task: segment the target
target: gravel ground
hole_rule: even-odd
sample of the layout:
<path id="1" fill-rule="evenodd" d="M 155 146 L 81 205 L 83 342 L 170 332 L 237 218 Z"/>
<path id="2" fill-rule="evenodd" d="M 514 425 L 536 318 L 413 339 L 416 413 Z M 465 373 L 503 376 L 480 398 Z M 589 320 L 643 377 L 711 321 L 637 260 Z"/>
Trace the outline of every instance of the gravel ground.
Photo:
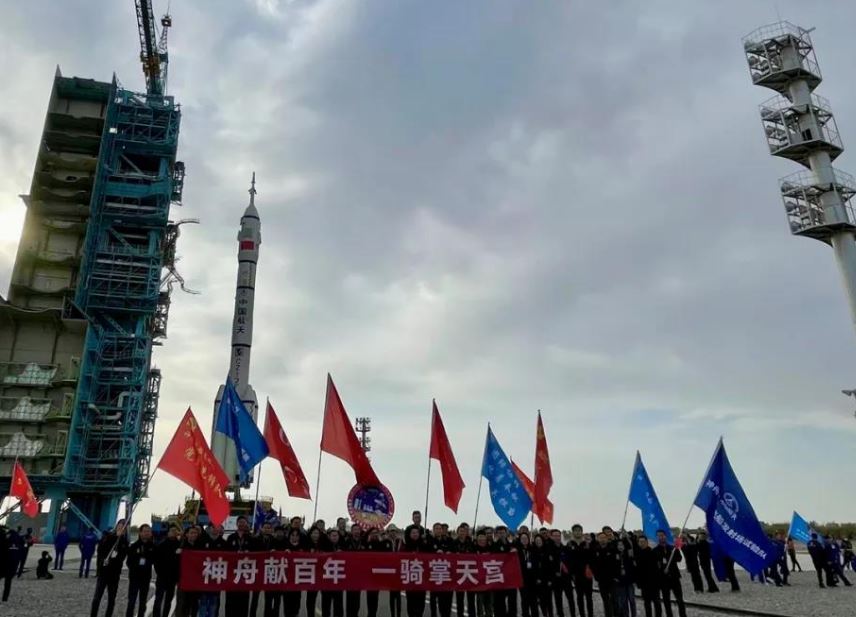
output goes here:
<path id="1" fill-rule="evenodd" d="M 743 590 L 738 594 L 723 591 L 717 594 L 694 594 L 687 586 L 690 580 L 684 575 L 685 600 L 692 602 L 780 613 L 789 617 L 853 617 L 856 613 L 856 586 L 848 588 L 819 589 L 814 572 L 792 574 L 791 587 L 783 588 L 752 583 L 744 573 L 737 572 Z M 30 553 L 31 570 L 13 582 L 11 597 L 8 603 L 0 604 L 0 617 L 74 617 L 87 615 L 95 585 L 94 576 L 83 580 L 77 577 L 78 559 L 73 556 L 66 560 L 66 571 L 56 573 L 56 578 L 49 581 L 35 580 L 35 560 L 46 547 L 35 546 Z M 123 579 L 120 585 L 115 617 L 124 616 L 127 594 L 127 581 Z M 711 611 L 690 607 L 687 617 L 709 617 L 717 614 Z M 386 598 L 381 594 L 379 617 L 389 617 Z M 602 617 L 599 598 L 595 596 L 596 617 Z M 638 615 L 645 615 L 640 604 Z M 151 593 L 148 615 L 151 614 Z M 69 554 L 74 555 L 74 549 L 70 549 Z M 426 609 L 425 617 L 430 615 Z M 258 617 L 262 617 L 261 609 Z"/>

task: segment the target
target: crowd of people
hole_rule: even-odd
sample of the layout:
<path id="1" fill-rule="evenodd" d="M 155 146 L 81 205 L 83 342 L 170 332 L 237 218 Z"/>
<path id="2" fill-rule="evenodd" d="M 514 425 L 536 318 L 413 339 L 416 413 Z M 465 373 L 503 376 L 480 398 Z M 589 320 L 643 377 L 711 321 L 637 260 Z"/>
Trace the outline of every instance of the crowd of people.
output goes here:
<path id="1" fill-rule="evenodd" d="M 681 562 L 696 593 L 719 593 L 713 547 L 704 530 L 682 534 L 676 545 L 670 544 L 667 530 L 659 530 L 654 538 L 605 526 L 598 533 L 585 533 L 581 525 L 573 525 L 569 539 L 558 529 L 520 527 L 512 531 L 503 526 L 470 528 L 465 522 L 454 529 L 438 522 L 426 530 L 419 511 L 414 511 L 411 524 L 402 531 L 394 526 L 366 531 L 342 518 L 329 528 L 322 519 L 307 528 L 299 516 L 279 526 L 266 521 L 254 533 L 246 516 L 237 518 L 237 530 L 226 537 L 221 526 L 170 526 L 166 537 L 156 543 L 150 525 L 140 525 L 136 540 L 130 543 L 123 520 L 99 539 L 90 531 L 78 543 L 81 559 L 77 576 L 88 579 L 92 558 L 96 563 L 96 583 L 90 609 L 90 617 L 99 617 L 104 602 L 104 616 L 112 617 L 116 606 L 120 578 L 126 567 L 129 581 L 125 617 L 145 616 L 151 581 L 155 579 L 152 617 L 167 617 L 175 604 L 175 617 L 216 617 L 224 603 L 225 614 L 270 617 L 299 617 L 303 607 L 307 617 L 314 617 L 320 599 L 321 617 L 376 617 L 382 593 L 378 591 L 341 591 L 193 592 L 178 590 L 181 552 L 192 550 L 218 550 L 242 552 L 286 551 L 295 552 L 374 551 L 421 553 L 516 553 L 521 566 L 522 586 L 518 589 L 483 592 L 385 592 L 391 617 L 401 617 L 403 604 L 408 617 L 422 617 L 427 609 L 432 617 L 451 617 L 453 603 L 458 617 L 566 617 L 592 617 L 596 593 L 607 617 L 637 617 L 637 588 L 645 617 L 686 617 L 681 580 Z M 856 567 L 851 541 L 813 536 L 807 547 L 821 587 L 851 584 L 843 570 Z M 8 599 L 12 578 L 22 576 L 33 533 L 0 529 L 0 556 L 4 565 L 4 601 Z M 781 556 L 767 571 L 752 577 L 760 582 L 787 587 L 789 574 L 800 567 L 792 539 L 776 534 L 772 539 Z M 53 578 L 48 569 L 62 570 L 69 541 L 67 532 L 62 528 L 55 538 L 55 560 L 44 551 L 36 569 L 37 578 Z M 740 591 L 732 560 L 721 556 L 720 579 L 727 581 L 732 592 Z"/>

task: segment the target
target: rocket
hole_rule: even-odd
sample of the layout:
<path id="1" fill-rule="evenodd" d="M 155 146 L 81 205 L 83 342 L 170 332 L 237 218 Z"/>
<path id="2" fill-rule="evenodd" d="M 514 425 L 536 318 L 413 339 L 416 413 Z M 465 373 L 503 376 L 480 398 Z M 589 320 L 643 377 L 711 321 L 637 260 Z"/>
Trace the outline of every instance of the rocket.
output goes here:
<path id="1" fill-rule="evenodd" d="M 254 201 L 256 193 L 255 184 L 255 172 L 253 172 L 248 205 L 241 218 L 238 236 L 238 269 L 231 339 L 231 355 L 228 375 L 235 386 L 237 392 L 253 419 L 257 421 L 259 408 L 257 396 L 249 381 L 249 375 L 253 328 L 253 316 L 256 272 L 261 241 L 260 220 Z M 229 489 L 248 488 L 254 476 L 251 471 L 244 485 L 240 483 L 236 449 L 233 441 L 215 430 L 217 423 L 217 414 L 224 389 L 222 384 L 218 390 L 215 402 L 212 429 L 212 452 L 230 479 Z"/>

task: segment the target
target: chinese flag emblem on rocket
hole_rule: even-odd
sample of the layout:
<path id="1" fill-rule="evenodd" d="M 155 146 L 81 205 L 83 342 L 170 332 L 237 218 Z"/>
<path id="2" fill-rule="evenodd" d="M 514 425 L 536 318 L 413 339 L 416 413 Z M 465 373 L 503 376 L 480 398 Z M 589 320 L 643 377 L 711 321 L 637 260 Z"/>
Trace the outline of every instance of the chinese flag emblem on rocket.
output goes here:
<path id="1" fill-rule="evenodd" d="M 12 477 L 12 484 L 9 496 L 21 499 L 21 509 L 28 517 L 35 517 L 38 513 L 39 509 L 39 505 L 27 476 L 23 468 L 20 463 L 16 461 L 14 467 Z"/>

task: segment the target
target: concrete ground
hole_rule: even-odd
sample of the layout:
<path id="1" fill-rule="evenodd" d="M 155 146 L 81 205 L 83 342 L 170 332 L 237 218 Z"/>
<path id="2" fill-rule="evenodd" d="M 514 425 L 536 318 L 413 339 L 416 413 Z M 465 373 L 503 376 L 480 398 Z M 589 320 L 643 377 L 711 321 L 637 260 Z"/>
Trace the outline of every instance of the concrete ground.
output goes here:
<path id="1" fill-rule="evenodd" d="M 738 575 L 743 590 L 737 595 L 725 590 L 717 594 L 695 594 L 687 588 L 690 579 L 685 575 L 683 579 L 686 600 L 706 604 L 748 609 L 782 614 L 791 617 L 853 617 L 856 613 L 856 587 L 828 589 L 819 589 L 814 571 L 792 575 L 792 587 L 780 588 L 750 582 L 742 571 Z M 79 561 L 74 548 L 70 549 L 65 571 L 55 572 L 56 578 L 48 581 L 35 579 L 35 561 L 43 550 L 50 547 L 34 546 L 29 553 L 30 570 L 20 579 L 14 579 L 9 602 L 0 605 L 0 616 L 21 617 L 74 617 L 88 615 L 95 584 L 94 575 L 87 579 L 78 579 L 77 572 Z M 127 581 L 124 577 L 120 585 L 115 616 L 120 617 L 125 614 L 127 594 Z M 717 615 L 709 610 L 690 608 L 687 617 L 700 617 Z M 389 617 L 386 593 L 381 593 L 379 617 Z M 595 614 L 599 617 L 603 615 L 599 598 L 595 596 Z M 151 615 L 152 590 L 147 614 Z M 645 614 L 640 604 L 638 613 L 640 617 Z M 102 615 L 107 602 L 102 602 Z M 429 617 L 427 606 L 424 617 Z M 264 617 L 260 608 L 258 617 Z"/>

